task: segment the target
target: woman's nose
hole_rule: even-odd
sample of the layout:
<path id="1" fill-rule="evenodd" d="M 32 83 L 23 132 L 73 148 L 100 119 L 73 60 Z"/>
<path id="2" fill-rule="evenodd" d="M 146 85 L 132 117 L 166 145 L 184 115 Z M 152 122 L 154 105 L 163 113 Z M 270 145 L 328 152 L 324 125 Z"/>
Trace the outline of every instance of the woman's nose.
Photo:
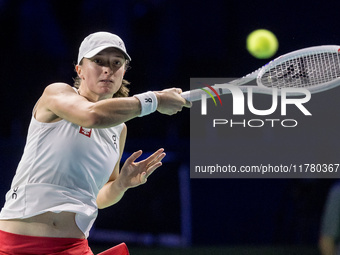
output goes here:
<path id="1" fill-rule="evenodd" d="M 109 74 L 113 73 L 113 71 L 111 67 L 106 66 L 105 68 L 104 66 L 104 72 L 105 74 Z"/>

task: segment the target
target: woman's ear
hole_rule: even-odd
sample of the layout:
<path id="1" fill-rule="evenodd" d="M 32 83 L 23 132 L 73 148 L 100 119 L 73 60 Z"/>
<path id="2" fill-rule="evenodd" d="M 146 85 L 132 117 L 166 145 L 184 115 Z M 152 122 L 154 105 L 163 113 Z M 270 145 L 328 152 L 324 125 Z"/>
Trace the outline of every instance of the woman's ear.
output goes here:
<path id="1" fill-rule="evenodd" d="M 76 65 L 75 68 L 78 75 L 83 81 L 84 77 L 82 73 L 82 67 L 80 65 Z"/>

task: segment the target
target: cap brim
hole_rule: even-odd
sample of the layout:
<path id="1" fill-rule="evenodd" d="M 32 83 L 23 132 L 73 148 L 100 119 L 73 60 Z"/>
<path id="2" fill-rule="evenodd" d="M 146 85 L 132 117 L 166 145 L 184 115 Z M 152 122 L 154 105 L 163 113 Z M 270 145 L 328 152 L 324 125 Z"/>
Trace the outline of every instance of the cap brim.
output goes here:
<path id="1" fill-rule="evenodd" d="M 103 50 L 109 48 L 115 48 L 121 51 L 128 60 L 131 61 L 131 59 L 129 55 L 120 48 L 116 46 L 110 45 L 104 45 L 106 46 L 101 46 L 90 51 L 83 56 L 86 58 L 90 58 L 94 56 Z M 80 59 L 79 61 L 81 61 Z"/>

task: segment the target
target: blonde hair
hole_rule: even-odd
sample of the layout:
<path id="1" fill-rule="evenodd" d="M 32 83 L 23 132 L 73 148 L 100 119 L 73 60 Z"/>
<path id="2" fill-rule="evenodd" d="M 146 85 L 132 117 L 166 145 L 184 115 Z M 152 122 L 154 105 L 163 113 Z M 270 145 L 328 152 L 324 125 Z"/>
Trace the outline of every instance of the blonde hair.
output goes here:
<path id="1" fill-rule="evenodd" d="M 119 89 L 113 96 L 113 98 L 120 97 L 128 97 L 129 95 L 130 90 L 129 89 L 127 86 L 131 83 L 123 78 L 122 83 Z M 78 76 L 72 80 L 74 80 L 74 82 L 73 86 L 78 89 L 79 89 L 81 82 L 81 78 Z M 126 70 L 130 69 L 129 62 L 130 61 L 126 60 L 125 69 Z M 82 64 L 82 60 L 79 64 L 80 65 Z"/>

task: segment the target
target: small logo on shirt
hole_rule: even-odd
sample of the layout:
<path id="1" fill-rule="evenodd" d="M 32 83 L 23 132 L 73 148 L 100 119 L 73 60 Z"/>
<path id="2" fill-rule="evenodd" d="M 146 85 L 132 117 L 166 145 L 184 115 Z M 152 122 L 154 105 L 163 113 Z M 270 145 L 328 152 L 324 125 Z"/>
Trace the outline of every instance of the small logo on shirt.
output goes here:
<path id="1" fill-rule="evenodd" d="M 91 136 L 92 129 L 80 127 L 79 133 L 84 135 L 90 138 Z"/>
<path id="2" fill-rule="evenodd" d="M 17 199 L 17 195 L 18 187 L 17 187 L 13 189 L 12 198 L 13 199 Z"/>
<path id="3" fill-rule="evenodd" d="M 117 150 L 117 138 L 116 134 L 113 134 L 112 137 L 114 144 L 114 145 Z"/>

